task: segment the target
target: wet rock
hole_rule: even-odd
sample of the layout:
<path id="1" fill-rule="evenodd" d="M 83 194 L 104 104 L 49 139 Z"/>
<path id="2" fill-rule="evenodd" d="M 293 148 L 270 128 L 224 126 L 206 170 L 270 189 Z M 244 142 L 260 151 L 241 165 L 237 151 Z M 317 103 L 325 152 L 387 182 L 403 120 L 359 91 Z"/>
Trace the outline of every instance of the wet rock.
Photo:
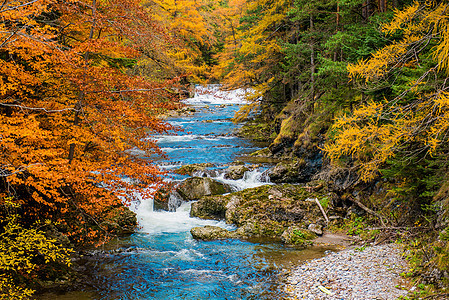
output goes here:
<path id="1" fill-rule="evenodd" d="M 181 206 L 184 201 L 180 194 L 176 191 L 172 191 L 169 196 L 168 203 L 168 211 L 172 212 L 176 212 L 177 208 Z"/>
<path id="2" fill-rule="evenodd" d="M 220 227 L 214 226 L 206 226 L 202 227 L 196 227 L 192 228 L 190 232 L 191 232 L 193 238 L 201 240 L 211 240 L 222 239 L 226 239 L 234 237 L 234 233 Z"/>
<path id="3" fill-rule="evenodd" d="M 119 207 L 115 209 L 109 214 L 110 216 L 107 220 L 101 223 L 100 226 L 112 233 L 119 235 L 123 235 L 130 234 L 134 233 L 137 225 L 137 219 L 136 214 L 126 207 Z"/>
<path id="4" fill-rule="evenodd" d="M 227 169 L 224 177 L 227 179 L 237 180 L 243 178 L 245 173 L 246 172 L 250 169 L 243 165 L 234 165 L 236 166 L 231 166 Z"/>
<path id="5" fill-rule="evenodd" d="M 193 164 L 185 165 L 181 167 L 174 171 L 174 173 L 184 175 L 188 175 L 193 176 L 194 173 L 205 172 L 207 169 L 208 168 L 214 167 L 215 166 L 211 163 L 202 163 L 198 164 Z"/>
<path id="6" fill-rule="evenodd" d="M 185 180 L 178 186 L 177 191 L 184 200 L 188 201 L 192 200 L 196 200 L 204 196 L 213 195 L 219 195 L 231 192 L 230 186 L 212 179 L 211 178 L 197 177 L 192 177 Z"/>
<path id="7" fill-rule="evenodd" d="M 217 220 L 224 219 L 227 210 L 226 206 L 228 202 L 227 198 L 219 196 L 214 196 L 210 197 L 204 197 L 199 201 L 192 203 L 190 214 L 191 217 L 198 217 L 204 219 L 213 219 Z"/>
<path id="8" fill-rule="evenodd" d="M 256 228 L 255 224 L 251 222 L 246 222 L 244 225 L 239 227 L 236 231 L 236 235 L 241 238 L 245 238 L 252 237 L 258 235 L 259 231 L 258 228 Z"/>
<path id="9" fill-rule="evenodd" d="M 172 183 L 158 189 L 158 190 L 155 194 L 153 204 L 153 211 L 159 211 L 161 210 L 174 212 L 184 201 L 180 194 L 176 190 L 177 185 Z"/>
<path id="10" fill-rule="evenodd" d="M 322 231 L 323 226 L 321 225 L 315 224 L 313 223 L 308 226 L 308 230 L 314 233 L 319 236 L 323 235 L 323 229 Z"/>
<path id="11" fill-rule="evenodd" d="M 311 192 L 309 188 L 296 185 L 284 184 L 275 187 L 268 185 L 236 192 L 226 195 L 202 197 L 192 205 L 191 215 L 197 217 L 208 219 L 221 219 L 225 218 L 227 223 L 236 225 L 235 237 L 244 238 L 258 237 L 280 239 L 283 233 L 290 227 L 303 230 L 308 233 L 307 225 L 311 223 L 317 224 L 321 217 L 321 212 L 315 202 L 307 201 L 310 197 L 319 197 L 319 193 Z M 285 242 L 302 245 L 308 242 L 301 242 L 293 236 L 285 238 Z M 317 235 L 310 233 L 315 237 Z"/>

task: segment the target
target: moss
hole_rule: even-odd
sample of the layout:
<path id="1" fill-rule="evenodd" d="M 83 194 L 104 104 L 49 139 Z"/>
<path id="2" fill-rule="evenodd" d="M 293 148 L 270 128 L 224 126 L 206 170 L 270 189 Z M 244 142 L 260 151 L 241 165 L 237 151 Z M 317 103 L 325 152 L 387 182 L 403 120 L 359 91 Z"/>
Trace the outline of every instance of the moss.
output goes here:
<path id="1" fill-rule="evenodd" d="M 298 132 L 299 127 L 298 124 L 293 116 L 291 116 L 286 119 L 282 121 L 280 131 L 273 143 L 276 144 L 281 143 L 286 139 L 295 139 Z"/>
<path id="2" fill-rule="evenodd" d="M 238 130 L 237 135 L 241 137 L 258 141 L 270 141 L 275 137 L 273 127 L 271 123 L 267 122 L 258 123 L 254 122 L 256 123 L 247 123 L 242 127 Z"/>
<path id="3" fill-rule="evenodd" d="M 296 229 L 295 231 L 294 229 L 291 239 L 291 243 L 297 245 L 310 245 L 312 244 L 311 239 L 312 241 L 315 237 L 316 239 L 316 235 L 309 231 L 304 229 Z"/>
<path id="4" fill-rule="evenodd" d="M 268 157 L 272 155 L 271 151 L 267 148 L 263 148 L 263 149 L 258 150 L 250 154 L 250 156 L 255 157 Z"/>

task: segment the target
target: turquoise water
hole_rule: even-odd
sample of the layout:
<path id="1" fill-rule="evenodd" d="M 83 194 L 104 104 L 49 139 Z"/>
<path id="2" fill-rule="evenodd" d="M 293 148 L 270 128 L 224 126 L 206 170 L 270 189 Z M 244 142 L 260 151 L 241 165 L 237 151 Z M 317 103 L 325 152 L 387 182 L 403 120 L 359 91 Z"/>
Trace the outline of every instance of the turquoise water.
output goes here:
<path id="1" fill-rule="evenodd" d="M 153 211 L 152 201 L 143 200 L 134 206 L 140 225 L 140 232 L 121 240 L 119 246 L 90 253 L 83 258 L 87 282 L 78 286 L 76 291 L 62 295 L 52 294 L 44 295 L 41 299 L 227 299 L 281 299 L 285 297 L 282 280 L 285 276 L 285 271 L 305 260 L 323 256 L 325 249 L 317 248 L 302 250 L 267 241 L 244 241 L 236 240 L 214 241 L 195 241 L 190 234 L 190 228 L 206 224 L 230 227 L 222 222 L 203 220 L 189 217 L 190 203 L 185 203 L 175 212 Z M 238 125 L 232 123 L 231 118 L 241 103 L 234 92 L 226 99 L 207 93 L 187 101 L 198 110 L 194 115 L 168 119 L 168 121 L 185 129 L 177 136 L 158 136 L 159 145 L 166 152 L 168 159 L 157 161 L 160 165 L 168 170 L 185 164 L 211 162 L 215 165 L 213 169 L 220 170 L 241 155 L 259 149 L 248 141 L 235 137 L 232 133 Z M 217 175 L 218 179 L 233 185 L 236 190 L 268 183 L 263 181 L 263 167 L 247 174 L 244 179 L 237 181 L 224 180 L 222 175 Z M 174 175 L 172 180 L 181 179 Z"/>

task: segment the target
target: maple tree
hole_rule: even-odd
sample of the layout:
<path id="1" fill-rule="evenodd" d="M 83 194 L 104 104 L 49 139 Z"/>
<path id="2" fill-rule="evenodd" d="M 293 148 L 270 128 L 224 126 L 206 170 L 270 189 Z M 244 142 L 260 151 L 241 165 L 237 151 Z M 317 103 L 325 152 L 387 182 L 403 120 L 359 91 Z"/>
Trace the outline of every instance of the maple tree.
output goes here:
<path id="1" fill-rule="evenodd" d="M 149 196 L 148 185 L 159 184 L 161 173 L 150 160 L 161 153 L 151 135 L 174 129 L 157 118 L 167 108 L 176 106 L 175 95 L 170 90 L 178 80 L 150 82 L 151 74 L 133 75 L 132 69 L 145 53 L 144 49 L 152 45 L 158 47 L 169 39 L 157 20 L 146 13 L 137 1 L 94 1 L 89 2 L 41 0 L 28 2 L 11 0 L 2 2 L 0 32 L 0 206 L 5 207 L 5 198 L 19 205 L 20 224 L 29 234 L 37 237 L 40 233 L 31 230 L 40 222 L 48 221 L 77 246 L 102 243 L 123 230 L 117 220 L 126 215 L 122 202 L 131 202 L 136 192 L 145 197 Z M 2 208 L 1 215 L 6 221 L 7 212 Z M 1 228 L 6 231 L 8 224 L 2 221 Z"/>
<path id="2" fill-rule="evenodd" d="M 150 161 L 161 153 L 151 136 L 156 133 L 166 132 L 174 128 L 157 118 L 164 110 L 175 107 L 177 102 L 171 88 L 177 86 L 177 80 L 150 82 L 155 77 L 148 73 L 137 76 L 133 68 L 143 59 L 156 59 L 146 54 L 147 47 L 159 47 L 162 51 L 170 39 L 158 20 L 146 12 L 138 1 L 61 1 L 53 0 L 21 1 L 11 0 L 2 2 L 0 9 L 0 110 L 0 207 L 6 207 L 6 198 L 18 205 L 17 213 L 21 215 L 20 224 L 30 235 L 39 236 L 32 228 L 47 220 L 77 246 L 102 243 L 123 230 L 116 222 L 125 213 L 122 203 L 129 203 L 138 192 L 142 197 L 151 196 L 147 186 L 160 183 L 161 172 Z M 6 233 L 8 224 L 1 221 L 1 230 Z M 5 221 L 8 211 L 1 209 L 1 214 Z"/>

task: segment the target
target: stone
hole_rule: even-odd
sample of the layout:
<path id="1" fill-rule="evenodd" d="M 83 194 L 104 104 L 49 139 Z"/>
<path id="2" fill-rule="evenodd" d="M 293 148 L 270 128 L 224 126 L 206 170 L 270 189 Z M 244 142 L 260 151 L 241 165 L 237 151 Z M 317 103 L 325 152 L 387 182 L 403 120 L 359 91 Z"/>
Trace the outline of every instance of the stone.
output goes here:
<path id="1" fill-rule="evenodd" d="M 195 227 L 190 230 L 191 234 L 194 239 L 205 240 L 227 239 L 230 238 L 234 237 L 234 233 L 225 229 L 220 227 L 207 225 L 208 226 L 200 227 Z"/>
<path id="2" fill-rule="evenodd" d="M 177 191 L 184 200 L 189 201 L 193 200 L 197 200 L 204 196 L 213 195 L 219 195 L 231 192 L 231 187 L 214 179 L 202 177 L 193 177 L 185 179 L 177 188 Z"/>
<path id="3" fill-rule="evenodd" d="M 238 212 L 237 208 L 238 208 L 240 202 L 240 198 L 234 195 L 232 196 L 231 196 L 225 207 L 225 216 L 226 222 L 230 224 L 234 223 L 237 218 L 238 220 Z"/>
<path id="4" fill-rule="evenodd" d="M 227 199 L 223 197 L 217 196 L 209 196 L 207 197 L 202 197 L 199 201 L 192 203 L 190 214 L 191 217 L 196 217 L 204 219 L 211 219 L 220 220 L 225 218 L 226 211 Z"/>
<path id="5" fill-rule="evenodd" d="M 313 164 L 315 163 L 311 160 L 299 159 L 300 160 L 283 161 L 279 162 L 276 166 L 268 170 L 268 175 L 271 182 L 276 183 L 304 183 L 309 181 L 316 172 L 318 167 Z"/>
<path id="6" fill-rule="evenodd" d="M 174 173 L 184 175 L 188 175 L 192 176 L 201 172 L 206 173 L 206 171 L 208 171 L 207 167 L 208 168 L 214 167 L 215 166 L 211 163 L 201 163 L 197 164 L 193 164 L 185 165 L 175 170 Z M 209 171 L 213 171 L 211 170 L 209 170 Z"/>
<path id="7" fill-rule="evenodd" d="M 104 228 L 113 233 L 119 235 L 125 235 L 134 233 L 137 226 L 137 218 L 135 213 L 126 207 L 117 207 L 110 213 L 111 217 L 107 220 L 103 221 L 100 225 Z"/>
<path id="8" fill-rule="evenodd" d="M 230 166 L 226 171 L 225 175 L 223 176 L 227 179 L 230 179 L 235 180 L 242 179 L 244 176 L 245 172 L 250 171 L 248 170 L 250 169 L 243 165 L 233 165 L 235 166 Z"/>
<path id="9" fill-rule="evenodd" d="M 288 244 L 292 244 L 300 246 L 305 247 L 313 244 L 312 240 L 316 238 L 316 235 L 312 232 L 306 229 L 301 228 L 297 226 L 291 226 L 284 231 L 281 236 L 281 240 L 285 243 Z"/>
<path id="10" fill-rule="evenodd" d="M 313 223 L 308 226 L 308 230 L 314 233 L 319 236 L 323 235 L 322 225 L 318 225 Z"/>

